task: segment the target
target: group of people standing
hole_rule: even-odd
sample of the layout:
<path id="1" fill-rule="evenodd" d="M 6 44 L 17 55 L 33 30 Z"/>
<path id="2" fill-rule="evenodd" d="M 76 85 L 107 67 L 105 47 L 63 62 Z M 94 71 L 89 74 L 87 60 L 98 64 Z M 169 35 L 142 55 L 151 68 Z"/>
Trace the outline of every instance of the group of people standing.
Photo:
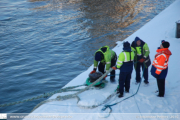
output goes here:
<path id="1" fill-rule="evenodd" d="M 113 70 L 111 71 L 110 80 L 111 82 L 115 82 L 115 71 L 116 69 L 120 69 L 119 80 L 119 87 L 117 91 L 118 97 L 123 97 L 124 89 L 125 87 L 125 92 L 129 93 L 131 75 L 133 70 L 133 66 L 134 66 L 136 73 L 136 84 L 140 83 L 142 79 L 141 78 L 141 67 L 143 72 L 144 82 L 145 84 L 149 84 L 148 77 L 148 68 L 151 64 L 151 61 L 149 56 L 150 52 L 148 45 L 142 40 L 138 37 L 136 37 L 134 41 L 133 40 L 131 46 L 129 42 L 124 42 L 123 45 L 123 50 L 119 55 L 118 60 L 116 53 L 107 46 L 104 46 L 95 52 L 94 67 L 93 71 L 91 73 L 95 73 L 97 69 L 104 74 L 105 72 L 105 65 L 106 67 L 106 71 L 108 71 L 112 66 Z M 165 79 L 167 75 L 168 69 L 168 64 L 169 58 L 171 54 L 170 50 L 168 49 L 170 45 L 168 41 L 162 40 L 160 47 L 156 50 L 157 54 L 155 56 L 152 66 L 151 71 L 151 75 L 155 77 L 157 79 L 157 83 L 159 94 L 156 96 L 160 97 L 164 97 L 165 91 Z M 103 80 L 105 80 L 106 76 Z"/>

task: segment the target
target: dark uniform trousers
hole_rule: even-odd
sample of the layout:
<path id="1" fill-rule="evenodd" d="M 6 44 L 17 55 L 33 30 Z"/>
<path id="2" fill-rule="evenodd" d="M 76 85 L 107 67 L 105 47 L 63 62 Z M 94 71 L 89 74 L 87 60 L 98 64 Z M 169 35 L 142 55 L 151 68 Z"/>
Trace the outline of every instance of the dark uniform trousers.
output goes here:
<path id="1" fill-rule="evenodd" d="M 130 72 L 120 72 L 119 79 L 119 91 L 122 95 L 124 91 L 124 87 L 125 87 L 125 90 L 128 91 L 129 91 L 130 87 L 130 83 L 131 75 L 132 71 Z"/>
<path id="2" fill-rule="evenodd" d="M 163 79 L 157 79 L 157 82 L 159 93 L 160 96 L 164 96 L 165 92 L 165 78 Z"/>
<path id="3" fill-rule="evenodd" d="M 98 66 L 98 70 L 104 74 L 105 73 L 104 68 L 105 70 L 105 65 L 107 64 L 103 63 L 100 62 Z M 114 57 L 111 61 L 111 67 L 115 66 L 116 65 L 117 57 L 116 53 Z M 110 78 L 111 80 L 111 78 L 115 78 L 115 70 L 112 70 L 110 74 L 111 75 Z"/>
<path id="4" fill-rule="evenodd" d="M 141 71 L 140 68 L 142 67 L 142 72 L 144 68 L 144 73 L 143 76 L 145 80 L 143 81 L 148 82 L 148 67 L 147 68 L 144 66 L 144 63 L 137 62 L 137 66 L 136 66 L 136 82 L 140 82 L 141 79 L 141 76 L 140 76 Z M 142 73 L 143 73 L 143 72 Z"/>

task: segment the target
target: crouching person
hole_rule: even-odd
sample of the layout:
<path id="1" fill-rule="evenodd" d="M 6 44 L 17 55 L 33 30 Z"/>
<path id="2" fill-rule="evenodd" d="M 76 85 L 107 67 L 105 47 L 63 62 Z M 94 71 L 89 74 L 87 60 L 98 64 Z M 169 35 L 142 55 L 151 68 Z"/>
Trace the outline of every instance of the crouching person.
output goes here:
<path id="1" fill-rule="evenodd" d="M 133 68 L 134 53 L 131 49 L 130 44 L 129 42 L 124 42 L 123 45 L 123 52 L 120 53 L 117 63 L 116 67 L 112 67 L 114 70 L 119 69 L 120 69 L 119 80 L 119 90 L 116 90 L 119 92 L 116 92 L 120 95 L 117 97 L 121 98 L 119 97 L 123 97 L 124 88 L 125 86 L 125 91 L 128 92 L 129 92 L 130 87 L 130 83 L 131 75 Z"/>
<path id="2" fill-rule="evenodd" d="M 157 54 L 156 53 L 155 58 L 152 65 L 151 72 L 152 76 L 153 76 L 157 79 L 157 83 L 159 92 L 160 93 L 156 96 L 160 97 L 164 97 L 165 91 L 165 79 L 167 75 L 168 71 L 168 64 L 169 58 L 171 54 L 170 50 L 168 49 L 170 45 L 169 42 L 163 40 L 161 45 L 160 48 L 158 48 L 157 52 L 156 50 Z"/>
<path id="3" fill-rule="evenodd" d="M 117 60 L 117 56 L 115 52 L 108 47 L 110 46 L 104 46 L 102 47 L 98 50 L 96 51 L 94 59 L 94 68 L 92 72 L 91 70 L 91 74 L 96 72 L 97 68 L 98 65 L 98 70 L 104 74 L 105 72 L 105 65 L 106 67 L 106 71 L 107 71 L 113 66 L 115 66 Z M 114 70 L 109 74 L 111 74 L 110 79 L 111 82 L 115 82 L 115 70 Z M 105 80 L 105 79 L 107 76 L 103 79 Z M 98 63 L 99 61 L 99 65 Z"/>

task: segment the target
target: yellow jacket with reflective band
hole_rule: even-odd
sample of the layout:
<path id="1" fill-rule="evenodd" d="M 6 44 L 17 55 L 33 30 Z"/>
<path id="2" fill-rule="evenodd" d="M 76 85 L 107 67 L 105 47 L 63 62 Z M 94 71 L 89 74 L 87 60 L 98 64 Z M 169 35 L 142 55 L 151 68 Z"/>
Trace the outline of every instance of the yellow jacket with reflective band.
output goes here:
<path id="1" fill-rule="evenodd" d="M 145 42 L 141 40 L 141 45 L 139 46 L 138 47 L 134 40 L 133 43 L 132 41 L 131 47 L 135 54 L 134 62 L 135 66 L 135 70 L 136 69 L 137 63 L 141 58 L 144 58 L 145 59 L 144 64 L 145 62 L 145 66 L 146 68 L 150 66 L 151 62 L 149 56 L 150 53 L 149 48 L 147 44 L 146 42 L 145 44 Z"/>
<path id="2" fill-rule="evenodd" d="M 100 62 L 106 64 L 106 70 L 110 70 L 109 69 L 111 66 L 111 59 L 113 59 L 115 55 L 115 52 L 112 50 L 110 50 L 109 46 L 104 46 L 102 47 L 94 53 L 96 54 L 97 52 L 101 52 L 102 53 L 104 57 Z M 97 68 L 98 64 L 98 61 L 94 60 L 94 68 Z M 102 48 L 106 48 L 106 52 L 105 50 L 103 53 Z"/>
<path id="3" fill-rule="evenodd" d="M 116 68 L 117 67 L 119 70 L 122 65 L 134 60 L 134 52 L 133 51 L 129 52 L 124 51 L 122 52 L 121 52 L 118 58 L 117 64 Z M 130 58 L 130 53 L 131 55 L 131 61 Z"/>
<path id="4" fill-rule="evenodd" d="M 146 43 L 143 45 L 143 54 L 142 54 L 142 52 L 141 52 L 141 46 L 137 46 L 135 48 L 131 47 L 133 51 L 135 52 L 135 56 L 142 56 L 142 57 L 147 58 L 150 53 L 149 48 L 146 42 Z M 143 55 L 143 56 L 142 55 Z"/>

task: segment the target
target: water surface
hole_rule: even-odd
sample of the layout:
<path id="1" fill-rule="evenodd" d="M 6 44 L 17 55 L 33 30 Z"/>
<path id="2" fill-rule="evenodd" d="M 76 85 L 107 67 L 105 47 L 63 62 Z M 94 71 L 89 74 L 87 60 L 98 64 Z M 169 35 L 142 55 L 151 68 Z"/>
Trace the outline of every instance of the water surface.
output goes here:
<path id="1" fill-rule="evenodd" d="M 0 94 L 0 104 L 18 101 L 62 88 L 65 85 L 71 80 L 84 71 L 93 64 L 93 58 L 94 52 L 102 46 L 109 45 L 111 49 L 116 45 L 116 41 L 122 41 L 145 24 L 173 2 L 174 0 L 94 0 L 1 0 L 0 3 L 0 87 L 1 85 Z M 0 113 L 28 113 L 40 102 L 48 98 L 43 98 L 38 100 L 12 106 L 0 108 Z"/>

